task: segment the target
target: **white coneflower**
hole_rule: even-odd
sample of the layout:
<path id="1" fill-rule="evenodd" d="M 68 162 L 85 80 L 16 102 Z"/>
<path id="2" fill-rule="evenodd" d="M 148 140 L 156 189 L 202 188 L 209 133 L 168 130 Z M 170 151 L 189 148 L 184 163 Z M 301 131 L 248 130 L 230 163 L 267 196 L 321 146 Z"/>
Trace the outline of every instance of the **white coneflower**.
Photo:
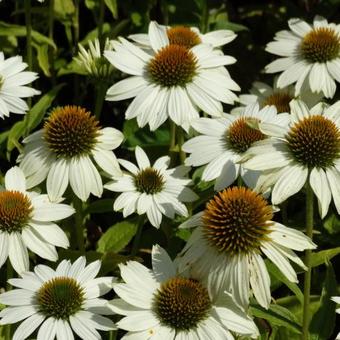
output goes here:
<path id="1" fill-rule="evenodd" d="M 207 275 L 211 282 L 216 282 L 230 289 L 237 302 L 245 307 L 249 304 L 250 286 L 256 299 L 261 306 L 268 308 L 271 300 L 270 285 L 270 278 L 263 259 L 263 254 L 278 267 L 290 282 L 298 282 L 297 275 L 289 260 L 293 261 L 301 267 L 305 268 L 303 263 L 293 250 L 301 251 L 316 248 L 315 244 L 301 232 L 271 220 L 273 216 L 273 210 L 263 197 L 250 189 L 242 187 L 233 187 L 224 190 L 215 195 L 207 204 L 205 210 L 195 215 L 180 227 L 185 228 L 197 227 L 191 236 L 181 254 L 179 259 L 181 268 L 191 267 L 202 276 Z"/>
<path id="2" fill-rule="evenodd" d="M 298 95 L 304 87 L 309 86 L 313 92 L 323 92 L 326 98 L 331 98 L 335 95 L 336 87 L 335 80 L 340 82 L 340 28 L 338 24 L 328 23 L 326 19 L 316 15 L 312 26 L 300 19 L 294 18 L 289 20 L 288 24 L 291 31 L 281 31 L 276 34 L 275 41 L 267 44 L 266 51 L 282 57 L 266 66 L 266 73 L 272 73 L 283 72 L 278 78 L 278 87 L 282 88 L 295 83 L 295 94 Z"/>
<path id="3" fill-rule="evenodd" d="M 185 186 L 190 184 L 191 180 L 184 177 L 190 168 L 180 167 L 168 169 L 170 158 L 166 156 L 160 158 L 151 166 L 150 162 L 143 149 L 137 146 L 135 152 L 138 167 L 131 162 L 121 159 L 119 160 L 120 164 L 129 171 L 117 179 L 104 185 L 105 188 L 116 192 L 122 192 L 115 201 L 113 207 L 115 211 L 122 210 L 125 217 L 135 212 L 140 215 L 146 214 L 150 222 L 154 227 L 159 228 L 162 220 L 162 214 L 172 219 L 177 214 L 184 216 L 188 216 L 188 211 L 186 207 L 182 202 L 191 202 L 198 198 L 194 192 Z"/>
<path id="4" fill-rule="evenodd" d="M 101 265 L 100 261 L 96 261 L 86 266 L 86 257 L 80 257 L 71 265 L 70 261 L 64 259 L 55 270 L 45 265 L 36 265 L 33 272 L 25 272 L 21 274 L 21 278 L 10 279 L 9 283 L 18 288 L 0 295 L 0 303 L 10 306 L 0 312 L 0 325 L 22 322 L 14 333 L 12 340 L 23 340 L 27 338 L 37 329 L 37 340 L 55 339 L 59 340 L 74 340 L 73 332 L 77 334 L 81 339 L 92 340 L 102 339 L 97 330 L 108 331 L 116 328 L 109 318 L 101 316 L 112 314 L 106 300 L 99 297 L 112 290 L 113 277 L 102 277 L 96 278 Z"/>
<path id="5" fill-rule="evenodd" d="M 291 103 L 291 115 L 288 124 L 277 125 L 260 123 L 259 127 L 262 132 L 273 137 L 257 143 L 247 151 L 244 157 L 244 167 L 253 170 L 265 171 L 258 183 L 258 190 L 262 191 L 272 187 L 272 204 L 279 204 L 294 194 L 300 191 L 308 180 L 318 200 L 320 214 L 322 218 L 326 215 L 332 198 L 339 213 L 340 211 L 340 101 L 330 106 L 319 104 L 310 109 L 301 101 L 294 99 Z"/>
<path id="6" fill-rule="evenodd" d="M 38 78 L 37 72 L 23 71 L 28 65 L 22 61 L 22 56 L 16 56 L 5 59 L 3 52 L 0 52 L 0 117 L 3 118 L 8 117 L 10 113 L 21 114 L 25 114 L 29 108 L 26 102 L 21 98 L 27 98 L 42 93 L 26 85 Z"/>
<path id="7" fill-rule="evenodd" d="M 232 114 L 240 112 L 244 110 L 246 106 L 256 103 L 262 108 L 267 105 L 272 105 L 276 107 L 278 113 L 290 112 L 290 108 L 289 104 L 292 99 L 296 99 L 295 92 L 293 84 L 283 88 L 277 88 L 277 77 L 274 81 L 273 88 L 265 83 L 257 81 L 253 83 L 249 94 L 240 94 L 239 99 L 240 103 L 242 106 L 234 108 L 231 112 Z M 314 93 L 307 89 L 306 89 L 298 96 L 310 107 L 311 107 L 318 103 L 321 100 L 322 96 Z"/>
<path id="8" fill-rule="evenodd" d="M 164 29 L 160 28 L 155 22 L 150 22 L 148 35 L 153 50 L 149 53 L 122 38 L 114 42 L 115 51 L 105 51 L 104 54 L 113 65 L 120 70 L 132 76 L 113 85 L 107 92 L 106 100 L 116 101 L 135 97 L 125 113 L 126 119 L 137 118 L 138 125 L 142 127 L 149 123 L 151 129 L 155 131 L 169 116 L 177 125 L 188 126 L 192 120 L 199 117 L 199 109 L 213 116 L 222 116 L 222 102 L 232 104 L 238 97 L 230 90 L 239 90 L 239 86 L 231 79 L 228 72 L 224 67 L 237 61 L 233 57 L 221 55 L 214 50 L 212 45 L 200 44 L 189 49 L 181 45 L 170 44 L 169 39 Z"/>
<path id="9" fill-rule="evenodd" d="M 99 40 L 95 39 L 94 41 L 88 41 L 89 49 L 87 50 L 79 43 L 79 51 L 78 56 L 74 58 L 80 66 L 85 68 L 86 72 L 97 80 L 103 81 L 103 80 L 107 81 L 111 80 L 114 69 L 113 67 L 101 53 L 100 44 Z M 107 39 L 104 46 L 104 50 L 112 50 L 113 46 L 111 42 Z"/>
<path id="10" fill-rule="evenodd" d="M 182 149 L 191 155 L 186 159 L 185 164 L 192 166 L 199 166 L 207 164 L 202 174 L 202 180 L 207 181 L 216 180 L 215 185 L 215 190 L 220 190 L 228 186 L 236 180 L 240 175 L 248 186 L 254 187 L 260 172 L 256 171 L 248 171 L 241 165 L 238 162 L 251 145 L 255 142 L 266 138 L 266 136 L 255 127 L 260 122 L 267 122 L 273 124 L 282 124 L 289 120 L 288 114 L 277 114 L 274 106 L 266 107 L 260 110 L 258 104 L 254 104 L 245 108 L 245 111 L 232 115 L 226 114 L 221 118 L 212 119 L 206 118 L 201 118 L 191 123 L 193 128 L 201 134 L 185 142 Z"/>
<path id="11" fill-rule="evenodd" d="M 67 237 L 61 228 L 53 222 L 66 218 L 74 213 L 74 209 L 66 204 L 59 204 L 49 202 L 47 195 L 41 195 L 34 192 L 26 191 L 26 181 L 23 172 L 17 167 L 13 167 L 5 174 L 5 188 L 0 189 L 0 268 L 8 257 L 15 271 L 19 273 L 29 270 L 29 260 L 27 248 L 41 257 L 55 262 L 58 258 L 56 247 L 68 248 L 69 244 Z"/>
<path id="12" fill-rule="evenodd" d="M 184 340 L 211 339 L 216 340 L 235 339 L 230 331 L 243 335 L 254 337 L 258 336 L 258 331 L 255 324 L 235 303 L 230 294 L 207 286 L 205 282 L 195 276 L 179 274 L 176 266 L 171 260 L 167 252 L 158 246 L 154 246 L 152 250 L 152 271 L 139 263 L 131 260 L 125 265 L 120 265 L 121 275 L 125 283 L 114 284 L 114 289 L 120 299 L 116 299 L 110 302 L 111 307 L 117 313 L 125 316 L 117 323 L 118 327 L 129 332 L 121 339 L 143 339 Z"/>
<path id="13" fill-rule="evenodd" d="M 35 186 L 47 178 L 47 192 L 51 200 L 55 201 L 61 198 L 69 183 L 74 193 L 85 202 L 91 193 L 98 197 L 102 195 L 103 187 L 101 177 L 94 163 L 111 176 L 121 176 L 121 171 L 116 158 L 112 150 L 118 147 L 123 140 L 123 135 L 119 130 L 109 127 L 101 129 L 98 120 L 85 109 L 77 106 L 66 106 L 55 108 L 45 123 L 43 128 L 24 139 L 25 146 L 23 153 L 19 156 L 20 166 L 26 175 L 29 188 Z"/>
<path id="14" fill-rule="evenodd" d="M 218 30 L 202 34 L 198 28 L 194 27 L 178 26 L 170 27 L 159 25 L 159 29 L 163 30 L 167 36 L 170 44 L 182 45 L 183 46 L 190 49 L 191 48 L 202 43 L 205 44 L 209 44 L 215 47 L 220 47 L 224 45 L 229 43 L 235 39 L 237 35 L 233 31 L 229 30 Z M 141 47 L 151 49 L 151 45 L 149 35 L 141 33 L 142 34 L 137 34 L 129 35 L 129 38 L 138 43 Z"/>

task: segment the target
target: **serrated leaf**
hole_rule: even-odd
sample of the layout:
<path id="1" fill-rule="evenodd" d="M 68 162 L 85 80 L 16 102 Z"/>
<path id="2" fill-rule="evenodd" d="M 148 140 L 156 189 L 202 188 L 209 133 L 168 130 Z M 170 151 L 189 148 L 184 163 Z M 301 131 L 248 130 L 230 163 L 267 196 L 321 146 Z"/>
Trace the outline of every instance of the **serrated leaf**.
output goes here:
<path id="1" fill-rule="evenodd" d="M 291 331 L 300 334 L 301 332 L 301 327 L 298 320 L 295 315 L 286 308 L 275 304 L 271 304 L 269 309 L 267 310 L 259 305 L 252 304 L 250 308 L 252 315 L 256 317 L 262 318 L 266 320 L 270 323 L 274 325 L 285 327 Z"/>
<path id="2" fill-rule="evenodd" d="M 324 250 L 317 252 L 312 252 L 311 257 L 311 266 L 314 267 L 320 266 L 337 255 L 340 254 L 340 247 L 337 247 L 335 248 Z"/>
<path id="3" fill-rule="evenodd" d="M 320 307 L 314 315 L 310 323 L 310 340 L 325 340 L 330 339 L 331 334 L 332 335 L 335 324 L 335 311 L 336 307 L 335 303 L 331 301 L 331 297 L 337 294 L 337 284 L 334 271 L 332 265 L 328 262 L 327 267 L 326 276 L 323 284 L 322 293 L 320 299 Z"/>
<path id="4" fill-rule="evenodd" d="M 116 224 L 110 227 L 101 237 L 98 242 L 97 251 L 104 253 L 110 251 L 117 252 L 121 251 L 131 240 L 137 232 L 137 223 L 130 221 L 124 221 Z"/>
<path id="5" fill-rule="evenodd" d="M 300 302 L 302 304 L 303 304 L 304 298 L 303 294 L 298 285 L 294 283 L 289 281 L 274 264 L 268 261 L 266 264 L 268 270 L 270 274 L 274 276 L 277 280 L 283 283 L 293 292 Z"/>

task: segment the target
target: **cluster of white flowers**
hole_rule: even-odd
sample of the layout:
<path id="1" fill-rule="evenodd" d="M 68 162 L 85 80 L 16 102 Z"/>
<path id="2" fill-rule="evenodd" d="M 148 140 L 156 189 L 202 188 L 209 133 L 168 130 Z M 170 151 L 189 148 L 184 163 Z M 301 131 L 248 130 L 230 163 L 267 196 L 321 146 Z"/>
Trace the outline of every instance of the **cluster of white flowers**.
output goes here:
<path id="1" fill-rule="evenodd" d="M 187 340 L 208 339 L 215 340 L 234 339 L 234 334 L 255 338 L 259 336 L 258 328 L 249 314 L 249 302 L 252 295 L 265 310 L 271 307 L 270 277 L 264 259 L 273 263 L 290 282 L 298 282 L 297 274 L 290 261 L 306 270 L 305 264 L 295 252 L 316 248 L 316 244 L 301 231 L 274 221 L 277 206 L 309 185 L 318 199 L 320 217 L 325 218 L 332 201 L 340 214 L 340 102 L 329 104 L 321 102 L 322 97 L 332 98 L 336 90 L 336 81 L 340 81 L 340 27 L 316 16 L 312 26 L 299 19 L 291 19 L 288 24 L 291 30 L 278 32 L 265 50 L 281 57 L 265 67 L 267 73 L 283 72 L 275 79 L 273 88 L 258 81 L 249 95 L 240 95 L 240 106 L 225 114 L 222 104 L 234 104 L 238 99 L 234 92 L 241 90 L 225 67 L 236 62 L 235 58 L 223 54 L 221 47 L 237 37 L 232 31 L 224 30 L 201 34 L 196 28 L 163 26 L 151 21 L 147 34 L 137 34 L 106 43 L 106 50 L 101 54 L 99 42 L 90 43 L 89 53 L 82 47 L 77 61 L 84 66 L 90 76 L 102 77 L 98 62 L 106 61 L 105 68 L 110 75 L 116 68 L 130 76 L 110 86 L 106 94 L 106 101 L 118 101 L 133 98 L 125 113 L 126 120 L 136 118 L 139 127 L 149 126 L 150 130 L 155 130 L 168 120 L 193 136 L 181 146 L 181 151 L 190 154 L 182 165 L 170 168 L 170 156 L 160 157 L 151 165 L 148 155 L 139 145 L 135 149 L 136 164 L 124 159 L 117 159 L 113 151 L 123 143 L 124 134 L 113 127 L 100 128 L 98 119 L 84 108 L 76 106 L 56 107 L 51 111 L 42 128 L 25 138 L 23 150 L 18 159 L 19 167 L 13 167 L 5 174 L 5 185 L 0 192 L 0 267 L 8 260 L 20 277 L 8 281 L 17 289 L 0 294 L 0 303 L 10 306 L 0 311 L 1 325 L 23 321 L 14 333 L 13 340 L 26 339 L 38 328 L 37 339 L 74 339 L 73 332 L 83 339 L 101 339 L 98 330 L 107 331 L 117 328 L 127 331 L 124 340 Z M 178 228 L 192 230 L 191 237 L 173 262 L 166 251 L 157 245 L 152 247 L 152 270 L 133 260 L 120 265 L 121 281 L 108 277 L 95 278 L 100 270 L 100 261 L 86 265 L 85 257 L 80 257 L 72 264 L 64 259 L 54 270 L 44 265 L 37 265 L 31 273 L 28 250 L 49 261 L 58 260 L 57 247 L 68 248 L 69 242 L 66 233 L 53 222 L 70 217 L 75 212 L 74 207 L 60 203 L 72 193 L 85 203 L 91 194 L 101 198 L 104 189 L 120 193 L 114 200 L 113 210 L 122 212 L 124 218 L 132 214 L 144 215 L 153 227 L 160 228 L 164 218 L 174 219 L 178 214 L 183 222 Z M 0 115 L 3 119 L 11 113 L 25 113 L 28 108 L 22 98 L 40 93 L 26 85 L 36 79 L 36 74 L 23 71 L 26 66 L 18 56 L 7 59 L 0 52 Z M 212 182 L 215 192 L 202 211 L 193 215 L 185 204 L 193 202 L 199 198 L 189 187 L 193 183 L 189 176 L 191 168 L 204 166 L 201 181 Z M 118 298 L 109 301 L 99 298 L 113 289 Z M 47 194 L 40 194 L 32 189 L 45 181 Z M 115 324 L 104 315 L 115 314 L 124 316 Z"/>

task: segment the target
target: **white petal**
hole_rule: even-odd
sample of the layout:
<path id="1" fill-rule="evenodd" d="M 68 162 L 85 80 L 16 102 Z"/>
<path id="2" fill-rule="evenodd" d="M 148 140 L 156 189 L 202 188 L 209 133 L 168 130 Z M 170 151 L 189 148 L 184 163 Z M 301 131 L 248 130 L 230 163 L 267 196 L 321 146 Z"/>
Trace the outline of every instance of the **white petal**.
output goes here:
<path id="1" fill-rule="evenodd" d="M 337 209 L 338 214 L 340 214 L 340 176 L 339 171 L 337 171 L 335 167 L 331 167 L 326 170 L 326 173 L 329 184 L 336 209 Z"/>
<path id="2" fill-rule="evenodd" d="M 253 291 L 255 297 L 259 304 L 265 308 L 268 309 L 270 302 L 271 298 L 270 285 L 270 278 L 266 267 L 264 262 L 262 258 L 259 254 L 254 254 L 249 258 L 250 281 L 251 287 Z"/>
<path id="3" fill-rule="evenodd" d="M 146 154 L 143 149 L 138 146 L 136 146 L 135 150 L 135 154 L 138 166 L 139 166 L 140 170 L 144 169 L 148 167 L 150 167 L 150 162 L 147 155 Z"/>
<path id="4" fill-rule="evenodd" d="M 272 200 L 273 204 L 278 204 L 284 201 L 289 197 L 300 191 L 307 179 L 308 173 L 308 169 L 304 168 L 299 165 L 290 165 L 286 167 L 286 171 L 280 177 L 276 183 L 273 189 L 272 196 Z"/>
<path id="5" fill-rule="evenodd" d="M 75 158 L 71 159 L 70 164 L 70 172 L 69 174 L 70 184 L 74 192 L 82 201 L 86 201 L 90 195 L 92 184 L 92 179 L 90 182 L 88 178 L 88 173 L 89 169 L 87 168 L 88 163 L 85 159 L 85 157 L 81 157 L 76 159 Z"/>
<path id="6" fill-rule="evenodd" d="M 37 203 L 39 198 L 35 199 L 33 198 L 32 200 L 33 208 L 34 206 L 32 219 L 36 221 L 43 222 L 57 221 L 68 217 L 74 214 L 75 210 L 71 206 L 64 204 L 55 203 L 51 203 L 46 201 L 42 203 Z"/>
<path id="7" fill-rule="evenodd" d="M 51 317 L 44 321 L 39 330 L 37 336 L 37 340 L 54 340 L 56 333 L 56 319 L 53 317 Z"/>
<path id="8" fill-rule="evenodd" d="M 68 162 L 61 158 L 52 164 L 51 168 L 48 174 L 46 183 L 46 187 L 49 197 L 51 201 L 57 201 L 61 198 L 65 191 L 68 185 L 69 177 L 69 171 Z"/>
<path id="9" fill-rule="evenodd" d="M 89 281 L 87 282 L 83 285 L 85 289 L 85 295 L 87 299 L 93 299 L 103 295 L 110 291 L 112 289 L 113 279 L 112 277 L 101 277 Z"/>
<path id="10" fill-rule="evenodd" d="M 169 40 L 166 33 L 166 29 L 157 24 L 155 21 L 151 21 L 149 25 L 148 36 L 149 34 L 149 40 L 152 47 L 155 52 L 168 45 L 169 44 Z"/>
<path id="11" fill-rule="evenodd" d="M 98 260 L 91 263 L 87 266 L 85 268 L 78 276 L 78 281 L 81 283 L 85 283 L 95 278 L 99 271 L 101 266 L 101 262 L 102 261 Z"/>
<path id="12" fill-rule="evenodd" d="M 41 314 L 34 314 L 21 323 L 14 333 L 13 338 L 12 340 L 23 340 L 30 336 L 35 330 L 41 324 L 45 318 L 45 316 Z"/>
<path id="13" fill-rule="evenodd" d="M 0 324 L 2 325 L 15 323 L 25 319 L 36 313 L 37 313 L 37 309 L 33 306 L 30 305 L 26 306 L 21 305 L 23 306 L 14 307 L 10 307 L 3 309 L 0 313 L 0 317 L 1 319 Z"/>
<path id="14" fill-rule="evenodd" d="M 6 233 L 0 232 L 0 269 L 7 259 L 8 256 L 9 242 L 8 234 Z"/>
<path id="15" fill-rule="evenodd" d="M 309 32 L 312 30 L 311 26 L 301 19 L 297 18 L 291 18 L 293 19 L 289 19 L 288 24 L 291 30 L 298 35 L 298 36 L 303 37 Z"/>
<path id="16" fill-rule="evenodd" d="M 79 317 L 78 317 L 77 314 L 70 316 L 69 320 L 72 328 L 75 332 L 81 339 L 92 340 L 100 340 L 101 338 L 100 334 L 96 331 L 94 327 L 89 325 L 85 320 Z"/>
<path id="17" fill-rule="evenodd" d="M 120 176 L 122 175 L 122 171 L 120 169 L 119 164 L 116 157 L 112 151 L 98 149 L 93 151 L 93 156 L 96 162 L 100 167 L 102 169 L 113 177 Z"/>
<path id="18" fill-rule="evenodd" d="M 27 191 L 26 190 L 26 180 L 24 174 L 20 168 L 16 166 L 8 170 L 5 176 L 5 188 L 8 190 L 15 190 L 23 192 Z"/>
<path id="19" fill-rule="evenodd" d="M 331 190 L 329 186 L 326 174 L 323 169 L 319 168 L 313 168 L 310 174 L 310 184 L 314 192 L 318 199 L 319 211 L 321 218 L 324 218 L 326 216 L 331 200 Z"/>
<path id="20" fill-rule="evenodd" d="M 12 265 L 15 271 L 20 274 L 21 272 L 30 270 L 29 269 L 29 261 L 28 252 L 20 234 L 16 233 L 13 233 L 9 235 L 9 258 Z"/>
<path id="21" fill-rule="evenodd" d="M 166 251 L 161 247 L 157 245 L 154 245 L 152 249 L 152 266 L 154 274 L 157 280 L 157 281 L 161 282 L 165 281 L 170 278 L 176 276 L 176 270 L 174 265 L 171 259 Z"/>
<path id="22" fill-rule="evenodd" d="M 56 320 L 56 332 L 57 340 L 74 340 L 74 338 L 73 333 L 68 321 L 62 320 L 63 319 L 60 319 Z"/>
<path id="23" fill-rule="evenodd" d="M 107 90 L 106 97 L 105 99 L 109 101 L 117 101 L 127 99 L 134 97 L 148 85 L 147 81 L 143 77 L 137 76 L 133 76 L 122 80 L 116 83 Z"/>
<path id="24" fill-rule="evenodd" d="M 117 325 L 120 328 L 129 331 L 141 331 L 155 326 L 160 323 L 159 322 L 154 313 L 148 310 L 143 310 L 145 311 L 137 312 L 132 312 L 118 322 Z"/>

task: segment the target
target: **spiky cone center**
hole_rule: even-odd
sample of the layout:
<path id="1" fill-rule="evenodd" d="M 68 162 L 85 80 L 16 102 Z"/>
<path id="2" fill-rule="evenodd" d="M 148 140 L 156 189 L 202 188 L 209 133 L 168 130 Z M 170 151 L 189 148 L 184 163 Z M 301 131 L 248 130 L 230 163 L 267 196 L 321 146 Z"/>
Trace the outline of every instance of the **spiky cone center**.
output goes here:
<path id="1" fill-rule="evenodd" d="M 190 278 L 174 277 L 163 283 L 158 291 L 155 295 L 154 302 L 154 311 L 163 325 L 167 326 L 179 331 L 188 331 L 197 327 L 200 322 L 206 319 L 211 308 L 211 301 L 207 290 L 199 281 Z"/>
<path id="2" fill-rule="evenodd" d="M 289 92 L 281 91 L 275 91 L 275 92 L 266 98 L 265 99 L 262 104 L 262 107 L 269 105 L 272 105 L 276 107 L 278 113 L 288 112 L 289 113 L 290 112 L 290 108 L 289 104 L 292 99 L 294 99 L 294 98 Z"/>
<path id="3" fill-rule="evenodd" d="M 272 208 L 263 197 L 250 189 L 243 187 L 233 187 L 224 190 L 216 194 L 207 204 L 203 214 L 203 234 L 209 244 L 219 252 L 232 256 L 240 254 L 248 254 L 259 250 L 261 244 L 269 239 L 270 227 L 273 223 L 271 220 L 273 216 Z"/>
<path id="4" fill-rule="evenodd" d="M 177 27 L 170 28 L 166 31 L 169 41 L 170 44 L 173 44 L 182 46 L 189 49 L 201 43 L 201 40 L 198 34 L 192 30 L 188 27 L 182 26 L 175 26 Z"/>
<path id="5" fill-rule="evenodd" d="M 228 148 L 232 149 L 235 153 L 241 154 L 248 150 L 248 149 L 254 142 L 262 140 L 267 137 L 257 129 L 253 127 L 260 120 L 250 117 L 241 117 L 234 121 L 229 127 L 225 134 L 226 142 Z"/>
<path id="6" fill-rule="evenodd" d="M 149 194 L 155 194 L 162 191 L 164 187 L 165 183 L 164 177 L 160 172 L 159 170 L 154 169 L 150 167 L 148 167 L 142 170 L 134 176 L 134 184 L 138 192 Z"/>
<path id="7" fill-rule="evenodd" d="M 340 157 L 340 131 L 334 122 L 320 115 L 316 115 L 305 118 L 294 124 L 289 131 L 286 137 L 288 148 L 295 159 L 300 163 L 310 168 L 326 168 L 333 165 L 335 160 Z"/>
<path id="8" fill-rule="evenodd" d="M 44 138 L 49 149 L 59 158 L 70 159 L 72 158 L 91 154 L 97 142 L 97 138 L 99 135 L 99 123 L 95 117 L 85 109 L 77 106 L 66 106 L 55 108 L 45 123 L 43 128 Z"/>
<path id="9" fill-rule="evenodd" d="M 36 297 L 37 304 L 40 312 L 47 317 L 52 317 L 59 319 L 67 320 L 70 316 L 75 314 L 82 309 L 82 306 L 85 300 L 85 294 L 84 290 L 74 278 L 68 277 L 55 277 L 44 283 L 38 291 Z"/>
<path id="10" fill-rule="evenodd" d="M 314 29 L 307 34 L 303 39 L 300 46 L 302 56 L 306 60 L 312 63 L 324 63 L 340 56 L 340 35 L 333 28 L 327 27 L 320 27 Z"/>
<path id="11" fill-rule="evenodd" d="M 157 52 L 157 53 L 151 60 L 147 66 L 147 71 L 152 81 L 157 84 L 163 87 L 181 86 L 183 87 L 192 81 L 196 74 L 197 68 L 197 59 L 193 53 L 185 47 L 180 45 L 168 45 Z"/>
<path id="12" fill-rule="evenodd" d="M 21 192 L 17 191 L 0 191 L 0 231 L 8 233 L 17 232 L 21 232 L 23 228 L 27 225 L 31 217 L 33 210 L 32 206 L 31 201 L 28 196 Z"/>

